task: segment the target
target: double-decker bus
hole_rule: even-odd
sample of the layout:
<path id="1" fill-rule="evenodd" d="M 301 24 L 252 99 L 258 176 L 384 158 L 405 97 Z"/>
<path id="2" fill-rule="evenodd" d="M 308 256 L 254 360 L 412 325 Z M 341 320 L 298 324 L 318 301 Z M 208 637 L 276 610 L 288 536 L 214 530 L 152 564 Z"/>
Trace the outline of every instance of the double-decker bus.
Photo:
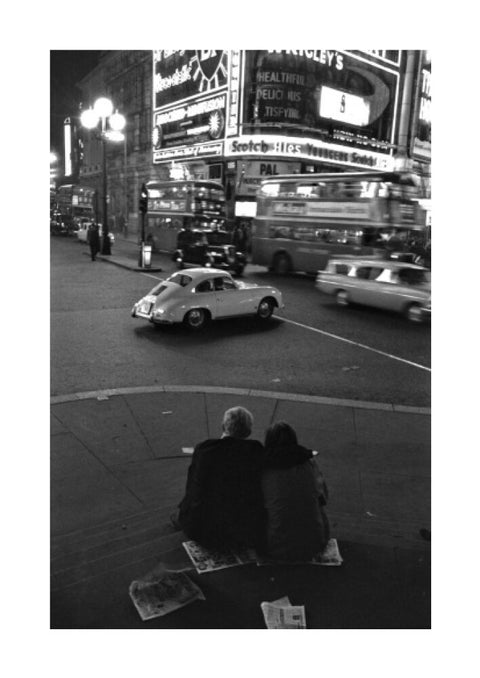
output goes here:
<path id="1" fill-rule="evenodd" d="M 91 220 L 95 220 L 95 189 L 81 185 L 75 184 L 67 184 L 59 187 L 56 195 L 57 208 L 63 222 L 69 233 L 71 233 L 77 229 L 81 221 L 85 219 Z"/>
<path id="2" fill-rule="evenodd" d="M 145 241 L 151 243 L 154 250 L 171 253 L 176 249 L 178 232 L 183 229 L 223 229 L 226 223 L 225 214 L 225 196 L 222 184 L 214 181 L 202 180 L 174 180 L 158 181 L 154 180 L 146 183 L 148 198 L 145 229 Z"/>
<path id="3" fill-rule="evenodd" d="M 403 172 L 361 172 L 279 175 L 263 180 L 257 192 L 257 211 L 252 230 L 252 263 L 262 265 L 281 274 L 291 271 L 313 273 L 324 268 L 330 255 L 382 255 L 395 240 L 397 250 L 403 241 L 407 242 L 413 233 L 425 232 L 425 212 L 418 203 L 418 184 L 414 174 Z"/>

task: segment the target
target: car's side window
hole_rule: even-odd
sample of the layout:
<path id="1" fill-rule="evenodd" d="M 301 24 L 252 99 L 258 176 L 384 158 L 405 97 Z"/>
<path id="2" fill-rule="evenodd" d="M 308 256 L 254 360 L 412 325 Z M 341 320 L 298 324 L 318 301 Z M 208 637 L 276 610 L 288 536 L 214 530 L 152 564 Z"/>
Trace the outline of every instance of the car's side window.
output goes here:
<path id="1" fill-rule="evenodd" d="M 377 280 L 383 271 L 383 268 L 372 267 L 370 270 L 369 276 L 369 280 Z"/>
<path id="2" fill-rule="evenodd" d="M 236 287 L 235 283 L 232 279 L 228 277 L 224 277 L 223 280 L 223 289 L 227 290 L 236 289 Z"/>
<path id="3" fill-rule="evenodd" d="M 345 264 L 338 264 L 337 263 L 335 272 L 340 275 L 348 275 L 349 269 L 349 267 Z"/>
<path id="4" fill-rule="evenodd" d="M 370 274 L 371 267 L 359 267 L 356 273 L 356 277 L 362 279 L 368 279 Z"/>
<path id="5" fill-rule="evenodd" d="M 196 287 L 195 292 L 198 293 L 210 292 L 213 288 L 212 280 L 208 279 L 203 281 Z"/>

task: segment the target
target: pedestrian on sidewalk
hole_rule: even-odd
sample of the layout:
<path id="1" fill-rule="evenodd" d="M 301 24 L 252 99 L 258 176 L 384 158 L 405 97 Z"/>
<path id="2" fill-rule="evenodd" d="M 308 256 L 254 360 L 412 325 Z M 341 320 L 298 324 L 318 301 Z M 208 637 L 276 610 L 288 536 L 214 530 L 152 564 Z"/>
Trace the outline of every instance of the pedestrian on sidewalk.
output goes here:
<path id="1" fill-rule="evenodd" d="M 179 506 L 178 523 L 188 537 L 207 547 L 221 550 L 240 547 L 260 547 L 263 536 L 263 503 L 261 489 L 261 471 L 263 459 L 263 446 L 259 441 L 247 439 L 251 433 L 253 422 L 252 414 L 242 407 L 237 406 L 227 410 L 223 417 L 221 438 L 205 440 L 195 447 L 188 474 L 185 495 Z"/>
<path id="2" fill-rule="evenodd" d="M 100 250 L 100 240 L 99 229 L 98 224 L 92 222 L 89 227 L 87 234 L 87 240 L 90 248 L 91 258 L 92 262 L 96 260 L 96 256 Z"/>
<path id="3" fill-rule="evenodd" d="M 289 561 L 308 561 L 323 551 L 329 539 L 329 524 L 325 509 L 328 497 L 328 492 L 326 484 L 315 460 L 316 453 L 298 444 L 297 436 L 293 428 L 285 422 L 278 422 L 267 429 L 264 443 L 265 451 L 264 471 L 262 477 L 262 488 L 266 513 L 266 556 L 276 560 Z"/>

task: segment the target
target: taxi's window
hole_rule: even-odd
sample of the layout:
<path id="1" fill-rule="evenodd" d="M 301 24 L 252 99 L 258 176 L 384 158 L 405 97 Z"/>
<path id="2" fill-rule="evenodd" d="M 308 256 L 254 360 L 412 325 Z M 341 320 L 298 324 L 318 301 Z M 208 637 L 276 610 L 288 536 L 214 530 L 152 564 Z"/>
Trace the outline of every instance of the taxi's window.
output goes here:
<path id="1" fill-rule="evenodd" d="M 398 275 L 399 280 L 403 283 L 413 285 L 428 282 L 428 278 L 426 274 L 423 270 L 417 269 L 406 268 L 399 270 Z"/>
<path id="2" fill-rule="evenodd" d="M 345 264 L 336 264 L 335 270 L 336 274 L 343 275 L 348 275 L 349 270 L 349 266 Z"/>
<path id="3" fill-rule="evenodd" d="M 356 277 L 362 279 L 368 279 L 370 274 L 371 268 L 372 267 L 359 267 L 356 273 Z"/>
<path id="4" fill-rule="evenodd" d="M 382 273 L 384 269 L 382 268 L 373 267 L 370 269 L 369 278 L 371 280 L 375 280 L 379 278 L 379 277 Z"/>

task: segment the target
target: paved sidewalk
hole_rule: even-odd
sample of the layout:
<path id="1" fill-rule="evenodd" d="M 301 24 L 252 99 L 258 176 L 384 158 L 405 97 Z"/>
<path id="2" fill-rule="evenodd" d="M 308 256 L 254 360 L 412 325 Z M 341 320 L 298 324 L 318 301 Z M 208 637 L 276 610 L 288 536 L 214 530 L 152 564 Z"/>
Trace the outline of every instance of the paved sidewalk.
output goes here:
<path id="1" fill-rule="evenodd" d="M 124 389 L 59 396 L 51 398 L 51 454 L 52 628 L 265 628 L 259 603 L 288 595 L 293 604 L 305 604 L 308 628 L 428 628 L 430 624 L 430 543 L 421 535 L 430 530 L 430 410 L 382 404 L 224 388 L 166 386 Z M 203 439 L 219 435 L 222 415 L 227 407 L 239 404 L 253 411 L 255 422 L 252 437 L 262 440 L 266 428 L 274 420 L 285 419 L 294 426 L 302 443 L 316 449 L 331 492 L 328 514 L 345 563 L 337 568 L 306 566 L 270 567 L 244 566 L 202 575 L 190 573 L 207 597 L 162 618 L 142 623 L 128 595 L 128 584 L 162 561 L 172 568 L 190 566 L 181 545 L 185 537 L 169 524 L 169 515 L 183 495 L 190 455 L 183 451 Z"/>

